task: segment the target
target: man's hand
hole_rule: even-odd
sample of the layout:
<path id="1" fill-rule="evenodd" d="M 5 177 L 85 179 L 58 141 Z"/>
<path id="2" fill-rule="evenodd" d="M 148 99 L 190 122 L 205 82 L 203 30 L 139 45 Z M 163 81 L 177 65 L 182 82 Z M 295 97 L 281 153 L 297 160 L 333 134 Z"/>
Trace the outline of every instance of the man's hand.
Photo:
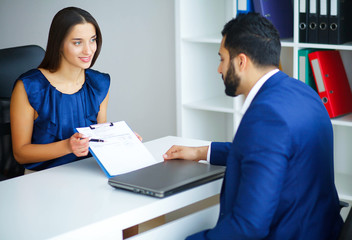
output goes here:
<path id="1" fill-rule="evenodd" d="M 195 161 L 206 160 L 207 158 L 208 149 L 209 147 L 208 146 L 196 147 L 192 147 L 173 145 L 163 156 L 163 157 L 165 161 L 167 160 L 178 159 Z"/>

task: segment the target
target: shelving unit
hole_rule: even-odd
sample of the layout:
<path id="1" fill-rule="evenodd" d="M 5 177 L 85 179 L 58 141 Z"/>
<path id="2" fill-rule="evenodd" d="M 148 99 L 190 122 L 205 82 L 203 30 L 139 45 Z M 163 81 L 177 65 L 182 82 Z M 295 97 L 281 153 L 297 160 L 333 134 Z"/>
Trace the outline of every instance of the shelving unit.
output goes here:
<path id="1" fill-rule="evenodd" d="M 217 71 L 219 61 L 218 52 L 222 36 L 221 31 L 225 23 L 236 15 L 236 0 L 175 0 L 176 14 L 175 18 L 176 28 L 176 70 L 177 92 L 177 132 L 179 136 L 212 141 L 232 141 L 234 135 L 241 118 L 240 112 L 243 101 L 243 97 L 230 98 L 225 95 L 223 81 Z M 352 201 L 352 113 L 331 120 L 334 128 L 335 174 L 336 184 L 340 198 L 346 201 Z M 281 43 L 282 47 L 281 60 L 282 70 L 293 78 L 298 78 L 298 50 L 303 48 L 324 49 L 334 49 L 339 50 L 345 65 L 346 72 L 352 87 L 352 43 L 340 45 L 298 43 L 298 34 L 299 0 L 294 0 L 294 35 L 292 39 L 283 39 Z"/>
<path id="2" fill-rule="evenodd" d="M 238 111 L 242 102 L 241 98 L 233 99 L 225 96 L 223 82 L 217 71 L 219 61 L 218 52 L 221 40 L 221 30 L 226 22 L 234 17 L 235 1 L 231 0 L 193 0 L 189 1 L 181 0 L 176 0 L 176 49 L 177 101 L 178 117 L 177 121 L 178 135 L 181 136 L 209 140 L 230 141 L 234 135 L 236 127 L 239 122 Z"/>

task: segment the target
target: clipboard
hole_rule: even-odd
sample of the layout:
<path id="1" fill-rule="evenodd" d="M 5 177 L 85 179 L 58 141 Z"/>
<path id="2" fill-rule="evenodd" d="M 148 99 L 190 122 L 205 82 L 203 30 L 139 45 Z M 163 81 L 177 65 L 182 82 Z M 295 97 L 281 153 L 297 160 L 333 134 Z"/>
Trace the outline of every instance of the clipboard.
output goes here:
<path id="1" fill-rule="evenodd" d="M 89 146 L 89 150 L 100 166 L 108 178 L 149 166 L 158 163 L 152 155 L 127 124 L 124 120 L 118 122 L 111 122 L 92 125 L 88 127 L 76 128 L 77 132 L 81 133 L 90 138 L 104 140 L 94 142 L 90 141 Z"/>

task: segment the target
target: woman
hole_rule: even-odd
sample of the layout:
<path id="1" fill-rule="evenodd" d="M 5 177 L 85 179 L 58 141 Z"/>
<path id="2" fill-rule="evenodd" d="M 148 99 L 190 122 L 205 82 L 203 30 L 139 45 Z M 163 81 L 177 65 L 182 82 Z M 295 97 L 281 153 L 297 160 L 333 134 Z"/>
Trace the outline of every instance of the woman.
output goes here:
<path id="1" fill-rule="evenodd" d="M 15 159 L 28 170 L 41 170 L 68 163 L 88 155 L 89 139 L 78 133 L 74 133 L 75 128 L 106 122 L 106 115 L 109 93 L 110 79 L 109 75 L 90 69 L 94 64 L 100 52 L 102 41 L 100 29 L 95 19 L 86 11 L 72 6 L 59 11 L 54 17 L 50 29 L 45 57 L 37 69 L 31 70 L 21 75 L 15 84 L 11 99 L 10 113 L 13 149 Z"/>
<path id="2" fill-rule="evenodd" d="M 68 7 L 60 11 L 55 15 L 50 28 L 49 35 L 45 57 L 39 67 L 21 75 L 15 85 L 11 99 L 10 112 L 13 149 L 15 159 L 25 166 L 27 174 L 31 170 L 40 170 L 68 163 L 88 155 L 89 140 L 79 133 L 74 133 L 74 128 L 88 126 L 93 124 L 106 122 L 106 113 L 109 94 L 110 76 L 91 69 L 100 52 L 102 41 L 100 29 L 96 21 L 87 11 L 73 7 Z M 138 233 L 138 226 L 134 226 L 123 231 L 123 237 L 129 237 Z M 136 134 L 141 141 L 140 135 Z"/>

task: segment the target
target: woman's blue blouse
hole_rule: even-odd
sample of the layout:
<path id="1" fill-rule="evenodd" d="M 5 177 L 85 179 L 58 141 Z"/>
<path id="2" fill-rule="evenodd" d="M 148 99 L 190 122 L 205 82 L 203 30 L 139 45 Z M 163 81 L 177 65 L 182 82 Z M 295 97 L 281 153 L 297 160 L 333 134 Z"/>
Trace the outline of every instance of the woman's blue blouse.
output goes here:
<path id="1" fill-rule="evenodd" d="M 22 80 L 30 104 L 39 115 L 34 122 L 32 138 L 32 144 L 45 144 L 55 142 L 69 138 L 73 135 L 76 127 L 84 127 L 97 123 L 97 116 L 100 109 L 100 105 L 107 95 L 110 85 L 110 76 L 106 74 L 90 69 L 85 70 L 85 81 L 81 89 L 75 93 L 71 94 L 65 94 L 57 90 L 46 78 L 39 69 L 33 69 L 21 75 L 17 80 Z M 61 157 L 47 161 L 30 164 L 24 164 L 25 168 L 33 170 L 41 170 L 75 161 L 79 159 L 72 153 Z"/>

